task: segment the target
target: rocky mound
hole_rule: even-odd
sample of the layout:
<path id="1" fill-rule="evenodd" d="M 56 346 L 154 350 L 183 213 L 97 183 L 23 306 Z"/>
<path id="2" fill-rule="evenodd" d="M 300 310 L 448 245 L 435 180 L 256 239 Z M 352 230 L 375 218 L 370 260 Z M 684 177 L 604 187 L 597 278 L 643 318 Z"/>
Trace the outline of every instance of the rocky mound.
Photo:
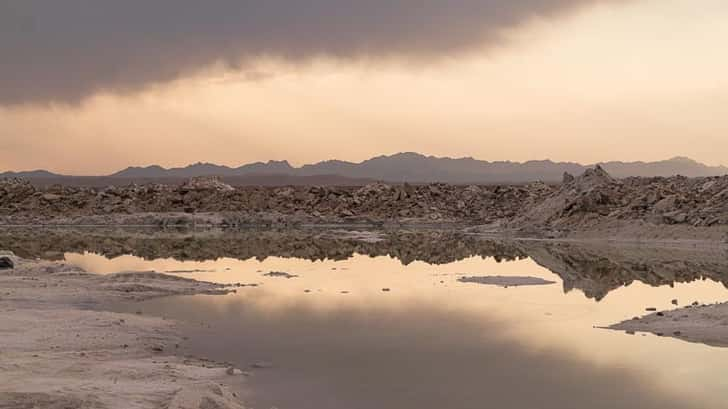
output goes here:
<path id="1" fill-rule="evenodd" d="M 566 172 L 560 188 L 544 201 L 530 208 L 523 215 L 516 218 L 512 224 L 519 226 L 540 226 L 559 227 L 573 223 L 584 217 L 606 216 L 610 214 L 610 205 L 617 205 L 617 197 L 621 195 L 619 191 L 623 183 L 613 178 L 598 165 L 596 168 L 587 170 L 584 174 L 576 178 Z"/>
<path id="2" fill-rule="evenodd" d="M 0 180 L 0 224 L 56 222 L 70 224 L 170 224 L 145 215 L 165 215 L 180 224 L 194 223 L 230 225 L 270 223 L 454 223 L 495 226 L 527 233 L 586 231 L 603 223 L 639 221 L 653 226 L 680 225 L 698 228 L 717 226 L 728 227 L 728 176 L 699 178 L 674 177 L 615 179 L 599 166 L 577 177 L 566 174 L 561 185 L 555 186 L 541 183 L 501 186 L 466 186 L 442 184 L 412 185 L 369 184 L 363 187 L 338 187 L 304 186 L 276 188 L 270 187 L 232 187 L 215 178 L 196 178 L 178 186 L 151 184 L 120 187 L 94 188 L 59 186 L 38 189 L 22 179 Z M 215 216 L 193 218 L 183 214 Z"/>
<path id="3" fill-rule="evenodd" d="M 179 190 L 183 192 L 209 191 L 216 192 L 229 192 L 234 190 L 233 187 L 223 182 L 220 177 L 212 176 L 206 177 L 195 177 L 190 179 L 181 186 Z"/>
<path id="4" fill-rule="evenodd" d="M 215 178 L 195 178 L 179 186 L 153 184 L 100 188 L 57 186 L 42 189 L 33 187 L 29 182 L 16 179 L 0 180 L 0 215 L 7 222 L 41 222 L 61 217 L 104 215 L 122 215 L 148 213 L 226 213 L 229 222 L 269 219 L 271 215 L 283 216 L 295 222 L 378 222 L 391 221 L 491 223 L 516 216 L 523 207 L 539 202 L 553 191 L 554 187 L 543 184 L 520 186 L 461 186 L 441 184 L 419 185 L 391 185 L 378 183 L 359 187 L 323 187 L 319 186 L 275 188 L 267 187 L 232 187 Z"/>
<path id="5" fill-rule="evenodd" d="M 608 221 L 640 221 L 655 225 L 685 225 L 697 227 L 709 227 L 719 225 L 728 225 L 728 176 L 703 178 L 689 178 L 678 176 L 667 178 L 630 178 L 619 180 L 613 178 L 599 166 L 576 178 L 566 173 L 561 187 L 543 202 L 529 209 L 521 216 L 514 219 L 510 225 L 517 228 L 525 229 L 534 228 L 560 230 L 584 229 L 596 224 Z"/>

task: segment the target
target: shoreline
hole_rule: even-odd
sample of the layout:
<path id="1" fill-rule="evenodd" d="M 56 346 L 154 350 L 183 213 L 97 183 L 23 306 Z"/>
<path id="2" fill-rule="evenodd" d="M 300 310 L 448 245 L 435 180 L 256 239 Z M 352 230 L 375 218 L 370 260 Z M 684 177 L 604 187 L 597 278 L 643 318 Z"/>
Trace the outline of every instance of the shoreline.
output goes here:
<path id="1" fill-rule="evenodd" d="M 201 213 L 191 214 L 168 212 L 152 213 L 112 214 L 100 216 L 59 217 L 42 220 L 35 219 L 12 222 L 16 217 L 0 216 L 0 227 L 8 229 L 36 228 L 59 229 L 67 228 L 150 229 L 190 229 L 213 230 L 297 229 L 326 230 L 342 229 L 357 230 L 433 230 L 454 231 L 487 237 L 493 237 L 514 240 L 530 240 L 592 242 L 671 243 L 675 242 L 728 244 L 728 225 L 704 226 L 657 224 L 642 220 L 595 220 L 585 225 L 560 229 L 534 225 L 528 228 L 515 228 L 504 222 L 484 225 L 458 220 L 433 222 L 429 220 L 369 220 L 360 222 L 335 220 L 302 221 L 299 216 L 276 215 L 274 219 L 261 216 L 248 223 L 240 224 L 230 224 L 225 221 L 231 216 L 225 213 Z"/>
<path id="2" fill-rule="evenodd" d="M 179 332 L 178 324 L 160 317 L 149 317 L 138 314 L 123 314 L 97 310 L 92 307 L 115 301 L 135 301 L 174 295 L 225 294 L 232 291 L 218 284 L 202 282 L 156 273 L 124 273 L 101 276 L 88 273 L 66 263 L 24 260 L 10 255 L 15 264 L 13 269 L 0 270 L 0 372 L 0 401 L 13 407 L 150 408 L 165 407 L 171 409 L 212 407 L 226 409 L 241 409 L 245 408 L 229 386 L 242 384 L 242 375 L 228 366 L 197 358 L 180 356 L 176 350 L 185 342 Z"/>
<path id="3" fill-rule="evenodd" d="M 678 339 L 686 342 L 706 345 L 711 347 L 728 348 L 728 302 L 707 305 L 696 303 L 671 310 L 655 312 L 646 316 L 638 317 L 605 327 L 604 329 L 625 332 L 629 334 L 640 333 L 646 333 L 658 336 Z"/>
<path id="4" fill-rule="evenodd" d="M 0 179 L 0 225 L 131 226 L 184 227 L 296 227 L 309 226 L 422 227 L 457 228 L 474 232 L 536 238 L 601 238 L 647 240 L 689 239 L 728 242 L 728 177 L 690 178 L 679 177 L 615 179 L 598 165 L 576 177 L 565 173 L 562 184 L 552 185 L 536 182 L 524 185 L 468 186 L 439 183 L 417 186 L 374 183 L 361 187 L 331 186 L 261 187 L 229 186 L 216 177 L 193 178 L 181 185 L 133 185 L 121 187 L 87 188 L 56 186 L 38 189 L 24 179 Z"/>
<path id="5" fill-rule="evenodd" d="M 106 275 L 91 274 L 64 262 L 31 260 L 11 256 L 16 265 L 13 270 L 0 270 L 0 402 L 10 402 L 17 407 L 44 407 L 57 402 L 76 408 L 150 408 L 163 407 L 173 409 L 204 408 L 245 409 L 234 391 L 241 389 L 245 379 L 241 371 L 226 364 L 181 355 L 185 340 L 177 323 L 158 317 L 100 311 L 94 307 L 117 301 L 140 301 L 164 296 L 206 294 L 217 295 L 233 291 L 223 285 L 149 272 L 135 272 Z M 604 329 L 632 332 L 644 332 L 717 347 L 728 347 L 728 303 L 705 306 L 694 306 L 650 315 L 610 326 Z M 589 259 L 589 244 L 605 244 L 603 240 L 533 238 L 521 240 L 534 243 L 530 255 L 540 264 L 553 271 L 554 266 L 565 266 L 560 256 L 571 255 L 570 264 L 575 270 L 582 270 L 581 258 L 574 258 L 570 243 L 580 243 L 586 246 L 575 249 L 583 252 L 585 264 Z M 620 251 L 619 245 L 634 249 L 629 242 L 621 241 L 594 255 L 603 258 L 613 251 L 625 258 L 621 262 L 624 267 L 645 259 L 646 254 Z M 585 286 L 585 295 L 599 299 L 612 283 L 608 282 L 601 286 Z M 558 274 L 570 285 L 579 284 L 580 277 L 570 277 L 571 270 L 565 269 Z M 669 248 L 709 248 L 693 243 L 662 243 Z M 711 242 L 710 252 L 720 255 L 713 248 L 725 248 L 724 243 Z M 666 274 L 676 279 L 691 279 L 680 274 Z M 602 276 L 587 275 L 582 278 L 588 281 Z M 666 263 L 681 257 L 673 254 Z M 331 237 L 353 232 L 339 231 Z M 354 233 L 351 240 L 363 239 Z M 706 263 L 702 256 L 695 259 Z"/>

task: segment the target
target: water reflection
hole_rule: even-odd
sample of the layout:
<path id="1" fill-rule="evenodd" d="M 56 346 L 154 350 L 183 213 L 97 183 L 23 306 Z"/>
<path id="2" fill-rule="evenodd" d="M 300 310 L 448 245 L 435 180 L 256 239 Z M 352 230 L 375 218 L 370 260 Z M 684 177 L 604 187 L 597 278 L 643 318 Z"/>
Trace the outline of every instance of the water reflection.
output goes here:
<path id="1" fill-rule="evenodd" d="M 271 309 L 254 296 L 221 298 L 193 297 L 155 300 L 142 306 L 145 310 L 194 323 L 203 322 L 205 326 L 190 325 L 191 338 L 186 347 L 195 353 L 248 368 L 252 362 L 263 360 L 273 363 L 271 368 L 253 371 L 248 399 L 253 407 L 269 407 L 310 409 L 359 408 L 425 409 L 432 408 L 480 409 L 485 408 L 540 409 L 701 408 L 717 407 L 679 395 L 680 391 L 655 383 L 648 373 L 618 363 L 603 365 L 581 359 L 578 354 L 560 347 L 534 348 L 509 335 L 508 324 L 480 314 L 466 313 L 425 302 L 400 305 L 341 306 L 336 309 L 319 310 L 306 302 L 291 303 L 282 308 Z"/>
<path id="2" fill-rule="evenodd" d="M 480 368 L 466 366 L 459 372 L 460 361 L 452 359 L 452 368 L 442 363 L 454 354 L 469 362 L 487 362 L 492 356 L 514 351 L 486 348 L 487 353 L 467 347 L 497 341 L 530 357 L 553 357 L 549 362 L 568 359 L 573 367 L 583 365 L 587 375 L 595 368 L 609 368 L 608 374 L 618 373 L 609 383 L 621 388 L 620 380 L 636 376 L 635 392 L 647 387 L 647 397 L 655 389 L 679 396 L 704 408 L 720 408 L 728 395 L 723 374 L 728 361 L 728 351 L 652 336 L 632 336 L 597 328 L 642 314 L 648 306 L 669 309 L 674 298 L 682 303 L 726 301 L 728 295 L 723 284 L 710 280 L 654 287 L 640 282 L 613 290 L 608 297 L 597 302 L 578 290 L 565 293 L 560 285 L 506 289 L 458 282 L 464 272 L 474 275 L 529 276 L 560 282 L 559 277 L 530 259 L 505 262 L 473 257 L 440 266 L 417 261 L 405 266 L 393 257 L 356 255 L 344 261 L 316 261 L 275 257 L 244 260 L 226 259 L 204 262 L 182 262 L 169 259 L 148 261 L 129 256 L 109 260 L 98 255 L 69 255 L 69 259 L 100 271 L 140 269 L 197 271 L 181 275 L 227 283 L 255 283 L 259 286 L 239 288 L 238 294 L 226 297 L 194 297 L 156 300 L 130 308 L 206 324 L 199 328 L 193 326 L 192 351 L 218 359 L 233 360 L 241 367 L 258 360 L 273 360 L 277 367 L 254 377 L 255 400 L 280 406 L 280 390 L 292 391 L 299 398 L 311 389 L 315 407 L 329 407 L 317 399 L 328 397 L 326 386 L 338 382 L 363 382 L 371 377 L 370 368 L 350 368 L 352 380 L 328 369 L 334 362 L 351 360 L 360 348 L 350 336 L 362 337 L 374 351 L 389 351 L 375 367 L 385 374 L 402 372 L 416 380 L 423 372 L 450 373 L 454 385 L 470 388 L 470 394 L 490 393 L 490 386 L 481 384 L 475 389 L 476 379 L 486 379 L 493 374 L 472 375 Z M 387 333 L 415 344 L 417 339 L 444 339 L 440 350 L 430 349 L 431 357 L 409 357 L 423 362 L 407 364 L 398 361 L 408 353 L 389 343 Z M 411 384 L 404 377 L 400 393 L 428 396 L 434 386 L 426 382 Z M 450 384 L 435 390 L 463 407 L 471 407 L 453 397 L 469 394 Z M 403 396 L 390 396 L 387 387 L 375 382 L 369 387 L 385 395 L 381 399 L 399 402 Z M 298 277 L 290 279 L 265 275 L 270 271 L 285 271 Z M 531 381 L 520 360 L 514 358 L 512 371 L 524 371 L 523 377 Z M 540 390 L 542 386 L 520 383 L 524 391 Z M 354 329 L 371 332 L 366 339 Z M 554 405 L 561 405 L 565 400 L 553 398 Z M 306 383 L 318 380 L 320 389 Z M 370 407 L 385 407 L 375 400 Z M 416 333 L 410 337 L 397 331 Z M 461 338 L 464 346 L 451 340 Z"/>
<path id="3" fill-rule="evenodd" d="M 683 248 L 632 246 L 611 246 L 530 241 L 509 241 L 489 239 L 454 231 L 402 230 L 362 233 L 343 231 L 309 230 L 234 230 L 172 231 L 168 230 L 70 229 L 9 229 L 0 234 L 0 248 L 12 250 L 21 257 L 61 259 L 68 253 L 93 253 L 110 258 L 131 255 L 147 260 L 170 259 L 185 261 L 203 261 L 223 258 L 264 260 L 270 257 L 294 258 L 314 261 L 329 260 L 347 260 L 355 255 L 388 256 L 396 259 L 406 266 L 418 261 L 434 265 L 441 265 L 475 257 L 492 258 L 498 261 L 511 261 L 529 258 L 559 276 L 563 283 L 564 291 L 581 290 L 587 297 L 600 300 L 616 289 L 637 282 L 658 286 L 708 279 L 728 285 L 728 251 L 725 246 L 709 248 Z"/>
<path id="4" fill-rule="evenodd" d="M 258 360 L 272 361 L 275 367 L 256 371 L 251 379 L 253 407 L 306 408 L 628 408 L 722 408 L 728 396 L 728 382 L 723 375 L 728 363 L 728 350 L 650 336 L 631 336 L 597 328 L 643 314 L 647 306 L 670 310 L 674 298 L 681 304 L 728 301 L 728 259 L 724 248 L 677 248 L 495 240 L 448 231 L 382 231 L 370 233 L 307 230 L 285 231 L 234 231 L 14 230 L 0 233 L 0 248 L 9 248 L 24 257 L 64 258 L 96 273 L 130 270 L 157 270 L 214 282 L 256 284 L 227 297 L 175 297 L 112 308 L 138 310 L 184 320 L 192 337 L 184 347 L 194 354 L 234 362 L 243 368 Z M 558 283 L 541 287 L 501 288 L 458 282 L 462 276 L 529 276 Z"/>

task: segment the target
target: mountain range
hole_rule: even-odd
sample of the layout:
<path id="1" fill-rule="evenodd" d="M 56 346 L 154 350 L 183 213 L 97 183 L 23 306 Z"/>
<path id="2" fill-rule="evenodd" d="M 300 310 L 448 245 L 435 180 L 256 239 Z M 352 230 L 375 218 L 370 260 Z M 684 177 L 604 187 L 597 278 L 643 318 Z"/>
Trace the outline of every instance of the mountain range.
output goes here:
<path id="1" fill-rule="evenodd" d="M 130 167 L 110 175 L 102 176 L 72 176 L 55 174 L 44 170 L 0 173 L 0 177 L 20 177 L 29 179 L 35 183 L 97 185 L 152 182 L 172 182 L 197 176 L 220 176 L 231 184 L 246 185 L 346 184 L 353 185 L 363 184 L 376 180 L 397 183 L 405 182 L 414 183 L 440 182 L 462 184 L 522 183 L 535 181 L 556 182 L 561 180 L 564 172 L 578 175 L 597 164 L 586 165 L 570 162 L 556 162 L 548 160 L 521 162 L 500 161 L 492 162 L 468 158 L 447 158 L 421 155 L 417 153 L 401 153 L 393 155 L 377 157 L 357 163 L 337 160 L 332 160 L 296 167 L 285 161 L 256 162 L 238 167 L 231 167 L 207 163 L 200 163 L 169 169 L 156 165 L 144 167 Z M 691 177 L 715 176 L 728 174 L 728 168 L 723 166 L 709 166 L 685 157 L 678 157 L 667 160 L 652 162 L 610 162 L 598 163 L 614 177 L 642 176 L 647 177 L 681 175 Z"/>

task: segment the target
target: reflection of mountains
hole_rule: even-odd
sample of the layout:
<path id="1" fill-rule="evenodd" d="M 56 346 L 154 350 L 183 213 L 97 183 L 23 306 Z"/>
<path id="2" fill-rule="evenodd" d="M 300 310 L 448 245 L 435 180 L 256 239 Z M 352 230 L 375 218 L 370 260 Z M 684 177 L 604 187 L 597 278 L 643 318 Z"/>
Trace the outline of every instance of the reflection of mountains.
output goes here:
<path id="1" fill-rule="evenodd" d="M 593 244 L 553 243 L 540 242 L 527 244 L 525 252 L 537 263 L 560 276 L 564 283 L 564 290 L 581 289 L 587 297 L 601 300 L 611 291 L 635 282 L 640 282 L 653 286 L 673 285 L 677 283 L 686 283 L 707 278 L 728 285 L 728 254 L 724 248 L 653 247 L 620 245 L 616 246 L 598 246 Z"/>
<path id="2" fill-rule="evenodd" d="M 425 230 L 380 232 L 382 241 L 365 241 L 355 234 L 338 231 L 304 230 L 285 231 L 255 230 L 231 231 L 209 230 L 194 232 L 155 231 L 106 229 L 20 230 L 14 229 L 0 234 L 0 249 L 8 249 L 25 258 L 62 258 L 65 252 L 91 252 L 111 258 L 129 254 L 149 260 L 164 258 L 201 261 L 226 257 L 242 259 L 276 257 L 299 258 L 311 260 L 344 260 L 355 254 L 393 257 L 405 264 L 421 261 L 433 264 L 444 264 L 475 256 L 496 258 L 497 261 L 522 259 L 528 257 L 561 277 L 566 291 L 581 289 L 590 298 L 601 300 L 611 291 L 636 281 L 655 286 L 686 282 L 707 278 L 728 285 L 728 259 L 723 248 L 700 249 L 630 246 L 600 246 L 593 244 L 497 240 L 468 235 L 459 232 Z"/>
<path id="3" fill-rule="evenodd" d="M 275 257 L 296 258 L 311 260 L 345 260 L 356 254 L 374 256 L 390 256 L 399 260 L 406 265 L 416 261 L 423 261 L 433 264 L 444 264 L 474 256 L 493 257 L 504 260 L 513 260 L 527 257 L 518 247 L 509 242 L 485 240 L 455 232 L 437 231 L 411 231 L 381 232 L 383 240 L 372 242 L 361 239 L 361 235 L 343 231 L 301 230 L 274 231 L 270 230 L 239 230 L 231 231 L 211 230 L 196 232 L 145 231 L 81 229 L 50 229 L 45 231 L 15 230 L 0 234 L 0 249 L 8 249 L 23 257 L 61 258 L 64 252 L 92 252 L 111 258 L 129 254 L 149 260 L 164 258 L 199 261 L 212 260 L 224 257 L 242 259 Z"/>

